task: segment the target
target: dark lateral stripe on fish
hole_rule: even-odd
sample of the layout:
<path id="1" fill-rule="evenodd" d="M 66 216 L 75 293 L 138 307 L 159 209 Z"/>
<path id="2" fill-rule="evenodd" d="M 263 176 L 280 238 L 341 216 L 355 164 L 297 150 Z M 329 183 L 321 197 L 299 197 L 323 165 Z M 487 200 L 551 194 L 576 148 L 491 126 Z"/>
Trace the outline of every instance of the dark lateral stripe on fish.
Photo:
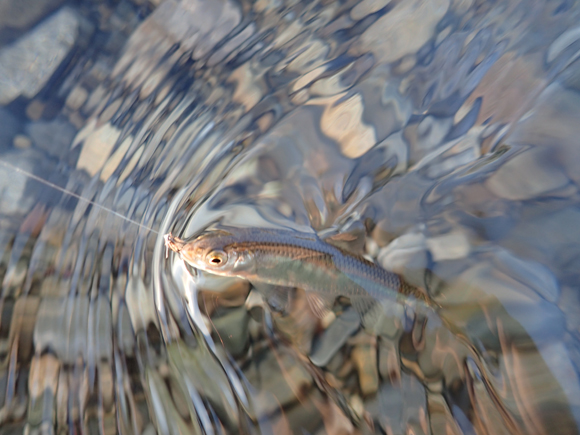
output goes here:
<path id="1" fill-rule="evenodd" d="M 339 271 L 348 275 L 371 280 L 402 295 L 411 296 L 432 305 L 426 294 L 419 289 L 403 281 L 397 274 L 390 272 L 361 256 L 330 244 L 318 238 L 317 234 L 304 233 L 281 230 L 277 232 L 273 230 L 264 231 L 253 229 L 242 229 L 250 237 L 260 237 L 261 241 L 249 241 L 239 242 L 240 237 L 232 236 L 239 240 L 231 244 L 241 248 L 244 247 L 256 249 L 270 250 L 277 253 L 281 256 L 288 256 L 294 259 L 310 263 L 314 266 L 327 267 L 332 267 Z"/>
<path id="2" fill-rule="evenodd" d="M 363 257 L 349 252 L 328 243 L 318 238 L 316 234 L 303 233 L 283 230 L 278 231 L 253 229 L 233 229 L 229 231 L 232 236 L 224 236 L 224 245 L 234 249 L 243 249 L 267 251 L 272 254 L 309 263 L 315 266 L 328 267 L 345 274 L 374 282 L 401 294 L 410 295 L 424 299 L 424 295 L 418 290 L 414 292 L 401 292 L 401 281 L 398 275 L 384 269 Z"/>
<path id="3" fill-rule="evenodd" d="M 329 292 L 346 296 L 368 295 L 377 298 L 401 296 L 409 296 L 433 306 L 434 304 L 423 291 L 406 283 L 396 274 L 387 270 L 359 255 L 354 254 L 321 239 L 317 234 L 275 229 L 222 227 L 218 229 L 205 232 L 192 241 L 184 244 L 181 240 L 170 236 L 165 240 L 169 247 L 178 252 L 191 245 L 189 252 L 193 255 L 192 249 L 196 246 L 200 247 L 220 249 L 242 252 L 253 252 L 259 269 L 254 277 L 246 276 L 250 280 L 254 279 L 272 284 L 294 286 L 321 292 Z"/>

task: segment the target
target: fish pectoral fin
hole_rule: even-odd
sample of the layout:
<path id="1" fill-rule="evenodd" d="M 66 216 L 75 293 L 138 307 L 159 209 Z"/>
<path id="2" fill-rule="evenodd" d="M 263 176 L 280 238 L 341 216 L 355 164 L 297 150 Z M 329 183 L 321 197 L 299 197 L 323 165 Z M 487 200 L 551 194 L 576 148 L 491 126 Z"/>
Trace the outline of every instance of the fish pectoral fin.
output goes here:
<path id="1" fill-rule="evenodd" d="M 260 293 L 263 295 L 265 300 L 272 309 L 276 311 L 287 313 L 291 312 L 291 298 L 295 288 L 284 286 L 262 283 L 256 283 L 252 282 L 253 287 Z"/>
<path id="2" fill-rule="evenodd" d="M 330 295 L 323 295 L 309 291 L 306 292 L 306 297 L 312 312 L 317 317 L 321 319 L 327 316 L 332 310 L 333 304 L 334 306 L 335 297 Z"/>

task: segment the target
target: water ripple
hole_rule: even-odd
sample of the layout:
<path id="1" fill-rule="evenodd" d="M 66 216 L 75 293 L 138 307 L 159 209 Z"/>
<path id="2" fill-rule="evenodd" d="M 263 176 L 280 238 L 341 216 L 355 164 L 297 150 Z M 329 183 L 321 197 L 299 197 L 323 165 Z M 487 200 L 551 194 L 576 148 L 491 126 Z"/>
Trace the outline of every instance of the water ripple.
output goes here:
<path id="1" fill-rule="evenodd" d="M 435 433 L 576 433 L 580 418 L 578 300 L 578 108 L 578 5 L 567 2 L 407 1 L 318 2 L 166 0 L 139 22 L 136 7 L 122 1 L 118 9 L 66 6 L 75 29 L 67 63 L 46 75 L 54 76 L 37 96 L 13 86 L 0 115 L 8 138 L 0 135 L 0 357 L 0 423 L 3 433 Z M 169 232 L 188 239 L 215 223 L 315 231 L 326 236 L 342 234 L 338 246 L 369 257 L 426 291 L 443 307 L 438 313 L 415 315 L 386 303 L 379 323 L 365 330 L 353 321 L 348 300 L 338 300 L 333 313 L 321 320 L 311 312 L 303 289 L 289 289 L 291 304 L 269 299 L 244 280 L 217 278 L 193 270 L 171 253 L 167 259 L 162 236 Z M 119 23 L 123 45 L 103 40 Z M 0 47 L 0 62 L 6 56 L 23 44 Z M 23 38 L 34 38 L 34 27 Z"/>

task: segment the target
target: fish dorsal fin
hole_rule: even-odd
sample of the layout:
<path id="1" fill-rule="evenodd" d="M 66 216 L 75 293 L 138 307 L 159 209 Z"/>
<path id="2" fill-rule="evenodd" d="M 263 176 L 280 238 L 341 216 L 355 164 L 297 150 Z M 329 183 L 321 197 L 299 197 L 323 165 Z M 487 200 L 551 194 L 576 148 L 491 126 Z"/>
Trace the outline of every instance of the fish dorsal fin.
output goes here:
<path id="1" fill-rule="evenodd" d="M 224 236 L 230 236 L 233 234 L 225 229 L 215 228 L 207 228 L 190 236 L 186 237 L 186 242 L 191 242 L 199 239 L 203 239 L 207 237 L 213 237 L 217 235 Z"/>
<path id="2" fill-rule="evenodd" d="M 356 254 L 360 255 L 364 252 L 364 248 L 365 238 L 363 234 L 347 233 L 339 233 L 322 238 L 323 241 L 339 249 L 347 252 Z"/>
<path id="3" fill-rule="evenodd" d="M 347 243 L 352 242 L 357 240 L 357 235 L 352 233 L 334 233 L 336 234 L 329 235 L 325 237 L 323 235 L 322 239 L 328 243 Z"/>
<path id="4" fill-rule="evenodd" d="M 326 317 L 331 311 L 334 304 L 335 297 L 328 295 L 323 295 L 308 291 L 306 293 L 306 297 L 312 312 L 317 318 L 322 319 Z"/>
<path id="5" fill-rule="evenodd" d="M 204 230 L 199 236 L 202 236 L 207 234 L 227 236 L 231 236 L 232 234 L 231 232 L 223 228 L 213 228 Z"/>
<path id="6" fill-rule="evenodd" d="M 335 232 L 338 230 L 329 230 L 319 235 L 322 240 L 327 243 L 347 252 L 361 255 L 365 252 L 366 230 L 361 221 L 350 222 L 345 228 L 344 226 L 339 230 L 343 232 Z"/>

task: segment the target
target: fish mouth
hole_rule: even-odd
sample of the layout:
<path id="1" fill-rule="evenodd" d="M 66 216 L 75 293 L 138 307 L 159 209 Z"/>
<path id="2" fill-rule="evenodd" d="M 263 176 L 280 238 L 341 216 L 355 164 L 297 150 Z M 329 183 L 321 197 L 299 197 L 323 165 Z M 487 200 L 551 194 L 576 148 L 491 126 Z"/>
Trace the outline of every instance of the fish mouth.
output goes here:
<path id="1" fill-rule="evenodd" d="M 170 249 L 176 253 L 180 253 L 186 243 L 181 239 L 175 236 L 174 236 L 170 233 L 169 233 L 165 235 L 164 236 L 166 251 L 166 258 L 168 255 L 168 250 Z"/>
<path id="2" fill-rule="evenodd" d="M 180 258 L 191 266 L 196 269 L 205 270 L 206 268 L 204 262 L 200 259 L 201 252 L 200 248 L 192 247 L 190 241 L 189 243 L 169 233 L 163 236 L 165 241 L 166 257 L 167 259 L 170 250 L 178 254 Z"/>

